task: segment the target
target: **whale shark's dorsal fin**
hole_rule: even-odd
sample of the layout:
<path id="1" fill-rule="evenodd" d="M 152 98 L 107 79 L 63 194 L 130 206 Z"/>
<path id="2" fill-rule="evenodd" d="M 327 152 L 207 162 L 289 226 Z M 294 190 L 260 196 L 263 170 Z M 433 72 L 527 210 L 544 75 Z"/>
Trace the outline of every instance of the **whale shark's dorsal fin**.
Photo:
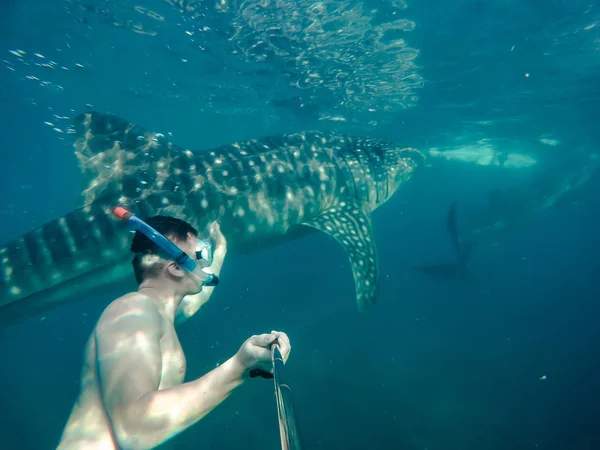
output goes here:
<path id="1" fill-rule="evenodd" d="M 457 219 L 457 202 L 453 201 L 449 209 L 447 216 L 447 230 L 450 235 L 451 236 L 458 262 L 456 271 L 466 270 L 466 264 L 470 257 L 476 243 L 474 240 L 465 241 L 461 242 L 459 238 Z M 443 265 L 437 267 L 442 271 L 448 269 L 442 267 Z M 451 269 L 452 271 L 456 269 Z M 434 273 L 433 271 L 429 273 Z"/>
<path id="2" fill-rule="evenodd" d="M 82 201 L 84 205 L 90 204 L 98 198 L 112 193 L 117 194 L 113 181 L 117 178 L 112 176 L 116 168 L 127 160 L 125 153 L 128 149 L 132 149 L 139 145 L 138 138 L 145 136 L 145 130 L 118 117 L 91 111 L 77 115 L 73 122 L 75 133 L 75 154 L 78 160 L 80 170 L 83 178 L 82 183 Z"/>
<path id="3" fill-rule="evenodd" d="M 161 176 L 160 169 L 161 160 L 165 166 L 173 166 L 175 158 L 192 158 L 192 152 L 176 146 L 159 133 L 148 132 L 142 127 L 113 115 L 94 112 L 86 112 L 74 118 L 75 140 L 74 145 L 84 183 L 81 201 L 82 205 L 88 205 L 100 198 L 113 196 L 125 204 L 135 199 L 144 198 L 162 191 L 167 192 L 171 191 L 164 184 L 167 176 Z"/>
<path id="4" fill-rule="evenodd" d="M 456 216 L 457 202 L 453 201 L 449 209 L 447 217 L 447 231 L 451 236 L 457 257 L 460 259 L 461 252 L 461 248 L 458 235 L 457 217 Z"/>
<path id="5" fill-rule="evenodd" d="M 343 247 L 349 258 L 355 282 L 358 311 L 365 312 L 376 303 L 379 281 L 378 260 L 376 246 L 374 241 L 370 216 L 361 208 L 351 203 L 340 201 L 338 205 L 324 212 L 305 224 L 324 232 L 333 237 Z"/>

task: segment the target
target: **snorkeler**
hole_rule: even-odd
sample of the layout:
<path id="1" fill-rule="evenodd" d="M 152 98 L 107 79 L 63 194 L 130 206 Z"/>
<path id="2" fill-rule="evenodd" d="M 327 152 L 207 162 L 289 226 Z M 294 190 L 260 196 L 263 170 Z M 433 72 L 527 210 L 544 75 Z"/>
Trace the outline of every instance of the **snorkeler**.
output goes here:
<path id="1" fill-rule="evenodd" d="M 267 334 L 255 335 L 246 340 L 235 355 L 202 377 L 185 383 L 186 360 L 175 329 L 175 324 L 190 317 L 210 298 L 218 279 L 227 249 L 226 241 L 216 221 L 211 228 L 211 237 L 215 242 L 214 255 L 207 255 L 207 245 L 197 237 L 197 231 L 185 221 L 167 216 L 154 216 L 143 222 L 120 207 L 114 213 L 137 228 L 130 248 L 135 255 L 132 265 L 139 287 L 137 291 L 125 295 L 112 302 L 101 315 L 85 347 L 80 393 L 63 432 L 58 449 L 152 449 L 167 441 L 203 418 L 247 380 L 257 375 L 272 379 L 273 360 L 269 345 L 276 342 L 285 363 L 292 348 L 286 333 L 274 331 Z M 200 268 L 201 260 L 207 261 L 206 267 Z"/>

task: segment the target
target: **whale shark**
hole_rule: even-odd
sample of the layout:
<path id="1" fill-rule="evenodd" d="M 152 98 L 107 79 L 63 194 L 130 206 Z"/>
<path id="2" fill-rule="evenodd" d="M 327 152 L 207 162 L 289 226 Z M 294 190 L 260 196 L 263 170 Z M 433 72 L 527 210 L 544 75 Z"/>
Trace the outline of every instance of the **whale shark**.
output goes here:
<path id="1" fill-rule="evenodd" d="M 191 223 L 201 234 L 208 235 L 209 225 L 216 220 L 228 242 L 228 252 L 247 252 L 264 248 L 317 231 L 326 233 L 341 245 L 348 257 L 353 274 L 358 311 L 366 312 L 377 300 L 379 274 L 377 252 L 370 214 L 390 199 L 424 162 L 425 155 L 418 150 L 375 139 L 314 131 L 280 135 L 248 140 L 200 151 L 178 146 L 160 133 L 153 132 L 119 117 L 89 110 L 75 117 L 73 122 L 74 146 L 83 179 L 80 202 L 78 208 L 20 236 L 0 248 L 0 322 L 10 323 L 43 311 L 98 287 L 131 278 L 129 233 L 124 223 L 113 216 L 113 207 L 123 206 L 141 218 L 159 214 L 178 216 Z"/>
<path id="2" fill-rule="evenodd" d="M 566 158 L 561 158 L 546 166 L 541 170 L 539 175 L 506 189 L 489 191 L 487 208 L 472 217 L 465 227 L 459 230 L 457 216 L 457 201 L 453 201 L 447 214 L 446 223 L 446 230 L 452 241 L 454 252 L 454 260 L 434 264 L 414 266 L 414 270 L 439 278 L 461 280 L 470 279 L 468 263 L 474 249 L 486 243 L 494 245 L 502 235 L 526 223 L 551 208 L 560 207 L 576 200 L 582 196 L 585 187 L 600 174 L 600 156 L 593 152 L 582 154 L 571 154 Z"/>

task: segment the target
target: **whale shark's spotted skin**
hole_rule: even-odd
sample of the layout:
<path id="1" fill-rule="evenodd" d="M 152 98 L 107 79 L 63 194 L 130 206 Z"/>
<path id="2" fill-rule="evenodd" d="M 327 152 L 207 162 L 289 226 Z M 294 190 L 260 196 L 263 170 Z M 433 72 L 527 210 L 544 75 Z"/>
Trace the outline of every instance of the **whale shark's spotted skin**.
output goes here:
<path id="1" fill-rule="evenodd" d="M 423 161 L 423 154 L 411 148 L 400 148 L 384 141 L 316 132 L 304 132 L 246 141 L 198 152 L 178 147 L 159 134 L 148 132 L 139 126 L 114 116 L 89 111 L 75 118 L 76 141 L 74 145 L 85 182 L 81 208 L 24 235 L 0 249 L 0 318 L 27 315 L 73 296 L 80 296 L 87 289 L 131 276 L 128 232 L 124 223 L 114 218 L 111 210 L 121 204 L 142 218 L 157 214 L 175 215 L 188 221 L 203 234 L 207 234 L 210 222 L 218 220 L 232 252 L 262 248 L 300 234 L 309 227 L 327 233 L 342 245 L 349 257 L 354 276 L 358 309 L 365 312 L 376 301 L 378 285 L 377 253 L 369 213 L 389 199 Z"/>

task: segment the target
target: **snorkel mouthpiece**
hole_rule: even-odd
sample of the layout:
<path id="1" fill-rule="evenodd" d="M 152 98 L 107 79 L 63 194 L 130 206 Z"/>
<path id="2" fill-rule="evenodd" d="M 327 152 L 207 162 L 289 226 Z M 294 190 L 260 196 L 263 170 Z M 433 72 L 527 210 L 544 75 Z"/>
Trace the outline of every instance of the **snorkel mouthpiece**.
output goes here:
<path id="1" fill-rule="evenodd" d="M 129 211 L 122 207 L 116 207 L 113 212 L 115 216 L 129 223 L 135 230 L 139 231 L 145 235 L 151 240 L 173 260 L 192 275 L 200 278 L 204 286 L 216 286 L 220 279 L 215 275 L 204 272 L 197 264 L 194 260 L 169 239 Z"/>

